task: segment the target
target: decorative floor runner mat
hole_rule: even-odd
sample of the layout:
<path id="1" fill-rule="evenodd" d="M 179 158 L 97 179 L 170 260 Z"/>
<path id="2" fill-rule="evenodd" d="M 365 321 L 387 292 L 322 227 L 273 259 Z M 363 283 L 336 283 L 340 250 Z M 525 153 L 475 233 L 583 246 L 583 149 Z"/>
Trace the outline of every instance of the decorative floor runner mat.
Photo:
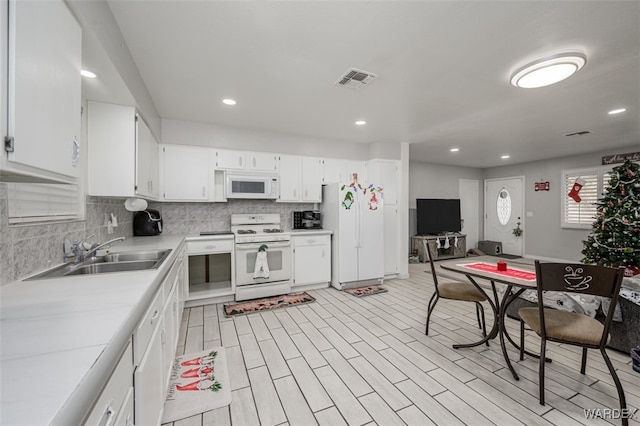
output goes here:
<path id="1" fill-rule="evenodd" d="M 304 292 L 302 293 L 292 294 L 254 300 L 228 305 L 224 305 L 224 310 L 225 316 L 229 317 L 239 315 L 244 315 L 266 310 L 281 308 L 296 305 L 314 302 L 315 298 Z"/>
<path id="2" fill-rule="evenodd" d="M 226 361 L 226 354 L 223 347 L 215 347 L 204 351 L 180 356 L 175 359 L 172 367 L 170 384 L 164 407 L 162 423 L 168 423 L 229 405 L 232 400 L 231 390 Z"/>
<path id="3" fill-rule="evenodd" d="M 371 286 L 367 286 L 361 287 L 356 288 L 346 289 L 344 291 L 357 297 L 362 297 L 382 293 L 387 292 L 388 290 L 378 285 Z"/>

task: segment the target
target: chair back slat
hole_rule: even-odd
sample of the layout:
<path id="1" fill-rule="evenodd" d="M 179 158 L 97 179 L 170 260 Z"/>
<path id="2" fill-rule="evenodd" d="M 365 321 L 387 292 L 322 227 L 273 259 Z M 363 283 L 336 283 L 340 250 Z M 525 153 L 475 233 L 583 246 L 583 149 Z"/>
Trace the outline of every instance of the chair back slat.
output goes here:
<path id="1" fill-rule="evenodd" d="M 541 263 L 536 260 L 536 273 L 538 285 L 545 291 L 558 291 L 593 295 L 611 298 L 617 295 L 618 288 L 616 288 L 623 278 L 623 269 L 591 265 L 568 263 Z"/>

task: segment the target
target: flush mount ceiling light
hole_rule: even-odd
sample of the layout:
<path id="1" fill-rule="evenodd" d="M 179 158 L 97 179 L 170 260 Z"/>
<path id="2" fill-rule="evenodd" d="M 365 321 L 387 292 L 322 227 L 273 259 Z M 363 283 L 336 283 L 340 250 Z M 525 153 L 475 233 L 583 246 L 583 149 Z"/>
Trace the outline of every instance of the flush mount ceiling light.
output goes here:
<path id="1" fill-rule="evenodd" d="M 88 78 L 96 78 L 97 75 L 94 73 L 90 71 L 86 70 L 81 70 L 81 75 Z"/>
<path id="2" fill-rule="evenodd" d="M 366 124 L 366 121 L 362 120 L 357 120 L 359 121 L 355 121 L 355 125 L 362 126 Z"/>
<path id="3" fill-rule="evenodd" d="M 503 155 L 502 154 L 501 159 L 509 159 L 510 157 L 510 155 Z"/>
<path id="4" fill-rule="evenodd" d="M 450 152 L 458 152 L 459 150 L 459 148 L 452 148 L 451 147 Z"/>
<path id="5" fill-rule="evenodd" d="M 613 115 L 622 113 L 626 111 L 626 108 L 618 108 L 620 109 L 615 109 L 608 112 L 609 115 Z"/>
<path id="6" fill-rule="evenodd" d="M 543 58 L 530 63 L 516 71 L 511 78 L 511 85 L 522 88 L 537 88 L 547 86 L 563 80 L 569 77 L 582 68 L 586 63 L 586 56 L 578 52 L 558 54 Z"/>
<path id="7" fill-rule="evenodd" d="M 224 104 L 232 106 L 232 105 L 236 105 L 237 102 L 235 100 L 231 99 L 223 99 L 223 101 L 222 101 Z"/>

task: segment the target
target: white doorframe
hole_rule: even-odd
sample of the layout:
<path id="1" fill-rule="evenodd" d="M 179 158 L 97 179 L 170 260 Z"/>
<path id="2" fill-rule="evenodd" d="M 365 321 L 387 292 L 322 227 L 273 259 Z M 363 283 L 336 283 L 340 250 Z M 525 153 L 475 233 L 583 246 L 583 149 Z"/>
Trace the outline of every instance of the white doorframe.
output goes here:
<path id="1" fill-rule="evenodd" d="M 459 179 L 459 196 L 461 204 L 461 215 L 464 221 L 462 233 L 466 235 L 466 250 L 476 247 L 479 237 L 479 220 L 481 207 L 479 201 L 479 191 L 480 189 L 478 180 L 464 179 Z"/>
<path id="2" fill-rule="evenodd" d="M 496 201 L 495 197 L 488 193 L 489 188 L 489 183 L 499 185 L 503 181 L 505 186 L 512 186 L 512 193 L 519 193 L 514 195 L 514 198 L 520 199 L 512 204 L 512 213 L 508 222 L 503 231 L 503 239 L 507 240 L 508 244 L 503 241 L 503 252 L 517 255 L 524 256 L 524 252 L 526 231 L 519 237 L 515 237 L 510 233 L 511 229 L 515 228 L 518 221 L 520 222 L 520 227 L 524 230 L 526 230 L 524 209 L 525 203 L 525 193 L 524 189 L 525 181 L 525 176 L 516 176 L 494 179 L 485 179 L 484 184 L 484 238 L 491 241 L 491 237 L 494 233 L 496 226 L 492 219 L 493 215 L 488 214 L 489 211 L 496 208 Z M 510 245 L 509 251 L 505 251 L 504 245 Z"/>

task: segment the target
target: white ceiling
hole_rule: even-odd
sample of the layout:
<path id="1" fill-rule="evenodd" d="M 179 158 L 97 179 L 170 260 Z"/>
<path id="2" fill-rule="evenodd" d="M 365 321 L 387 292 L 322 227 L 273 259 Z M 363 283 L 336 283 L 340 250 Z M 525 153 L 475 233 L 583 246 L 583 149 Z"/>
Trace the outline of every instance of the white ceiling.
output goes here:
<path id="1" fill-rule="evenodd" d="M 629 146 L 640 146 L 640 2 L 636 1 L 284 1 L 107 1 L 161 118 L 209 123 L 360 143 L 387 143 L 410 142 L 410 160 L 473 167 L 490 167 Z M 588 57 L 584 68 L 566 81 L 541 89 L 516 89 L 509 84 L 510 73 L 530 61 L 563 50 L 580 50 Z M 351 66 L 378 74 L 378 78 L 362 91 L 336 86 L 335 81 Z M 228 96 L 239 101 L 235 107 L 224 106 L 220 101 Z M 575 138 L 563 135 L 586 129 L 592 134 Z M 625 114 L 610 116 L 608 110 L 626 106 Z M 364 128 L 353 125 L 358 118 L 368 121 Z M 459 153 L 449 153 L 450 147 L 460 147 Z M 510 160 L 500 160 L 502 153 L 511 155 Z"/>

